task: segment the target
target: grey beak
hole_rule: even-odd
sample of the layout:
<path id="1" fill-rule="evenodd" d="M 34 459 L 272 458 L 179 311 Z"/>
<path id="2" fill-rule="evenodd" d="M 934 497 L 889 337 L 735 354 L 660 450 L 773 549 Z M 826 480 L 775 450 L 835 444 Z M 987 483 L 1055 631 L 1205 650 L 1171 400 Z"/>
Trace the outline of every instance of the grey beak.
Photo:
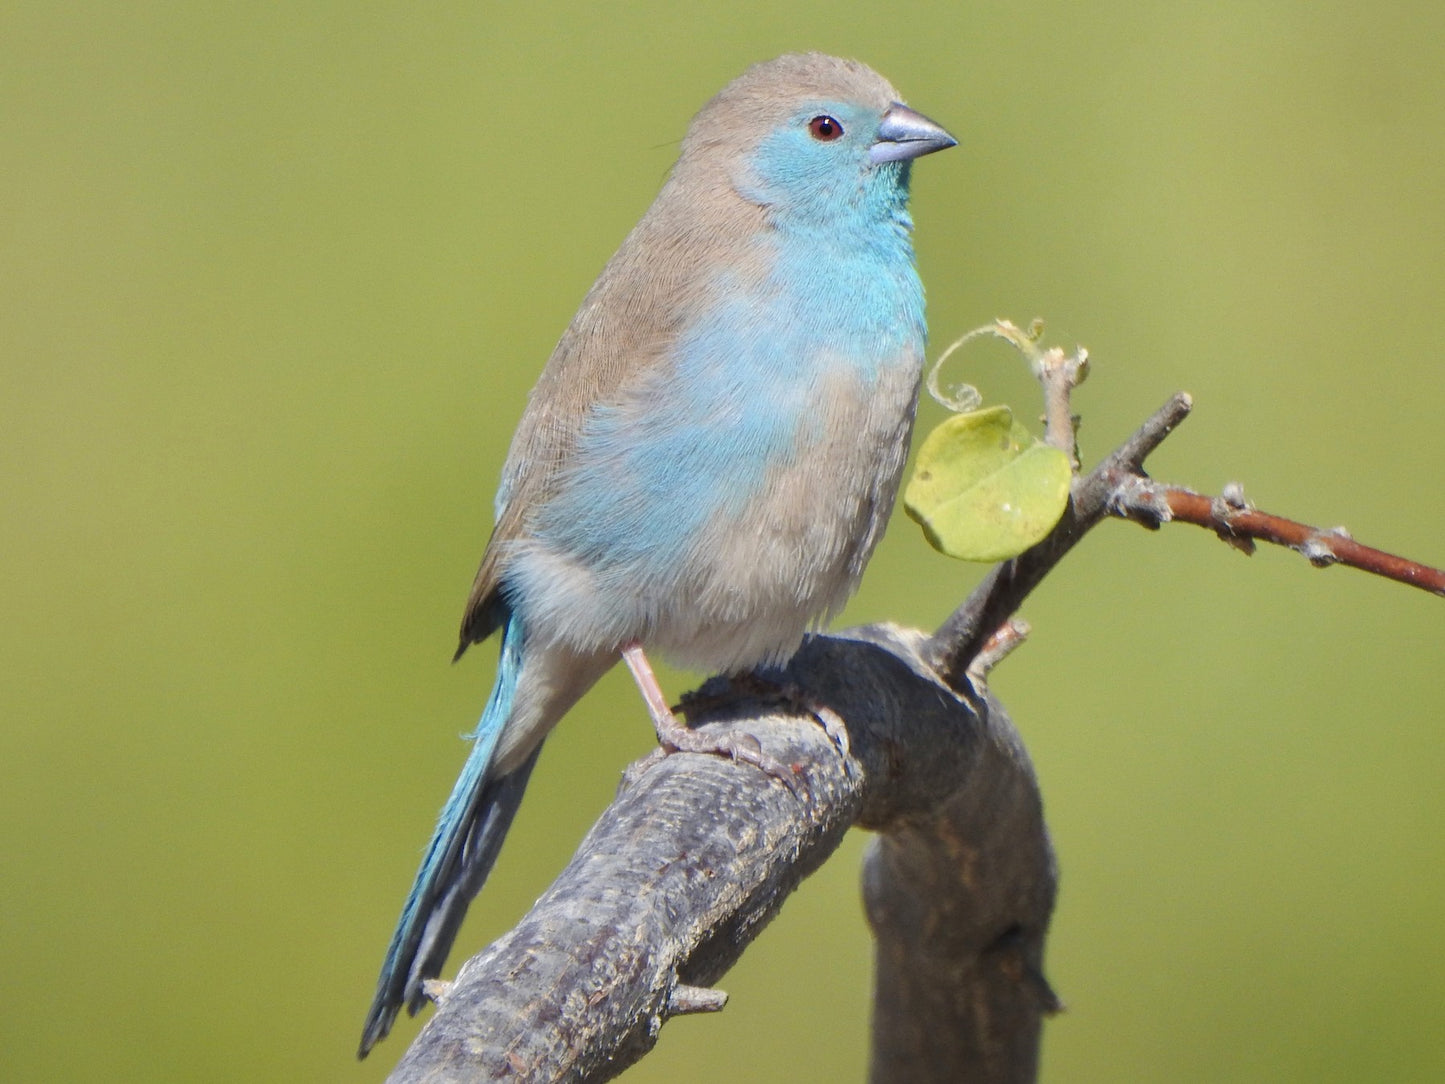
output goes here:
<path id="1" fill-rule="evenodd" d="M 900 103 L 893 103 L 883 116 L 875 141 L 869 151 L 870 161 L 875 164 L 908 160 L 957 145 L 957 140 L 938 124 Z"/>

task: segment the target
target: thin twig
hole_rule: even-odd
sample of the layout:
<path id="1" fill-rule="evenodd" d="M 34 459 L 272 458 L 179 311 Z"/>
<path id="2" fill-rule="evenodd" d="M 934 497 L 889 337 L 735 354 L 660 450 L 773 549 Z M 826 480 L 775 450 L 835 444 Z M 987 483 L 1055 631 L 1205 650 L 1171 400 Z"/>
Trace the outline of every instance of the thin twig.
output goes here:
<path id="1" fill-rule="evenodd" d="M 1192 407 L 1191 397 L 1179 392 L 1161 407 L 1133 435 L 1086 476 L 1075 480 L 1069 506 L 1050 535 L 1020 556 L 998 564 L 968 598 L 933 635 L 925 652 L 938 675 L 956 690 L 967 689 L 967 668 L 994 631 L 1013 614 L 1028 594 L 1064 556 L 1110 510 L 1120 475 L 1142 477 L 1143 460 L 1186 418 Z"/>
<path id="2" fill-rule="evenodd" d="M 1174 519 L 1209 528 L 1236 547 L 1251 553 L 1255 539 L 1293 548 L 1319 567 L 1340 563 L 1445 596 L 1445 571 L 1357 543 L 1341 527 L 1324 530 L 1257 510 L 1245 500 L 1238 484 L 1227 485 L 1222 496 L 1213 498 L 1151 480 L 1143 471 L 1144 460 L 1189 413 L 1193 400 L 1180 392 L 1156 412 L 1133 436 L 1085 476 L 1075 481 L 1069 507 L 1048 537 L 1018 557 L 998 565 L 931 638 L 927 654 L 939 675 L 957 690 L 966 682 L 969 666 L 1003 622 L 1007 621 L 1026 597 L 1079 539 L 1107 514 L 1131 519 L 1153 529 Z M 1067 402 L 1068 381 L 1045 383 L 1059 402 Z"/>
<path id="3" fill-rule="evenodd" d="M 1086 379 L 1089 369 L 1087 351 L 1081 348 L 1073 355 L 1065 355 L 1062 349 L 1055 347 L 1043 352 L 1034 363 L 1035 374 L 1044 388 L 1045 414 L 1045 438 L 1047 443 L 1065 453 L 1077 472 L 1080 465 L 1076 438 L 1078 418 L 1072 411 L 1071 398 L 1072 390 Z"/>
<path id="4" fill-rule="evenodd" d="M 985 642 L 970 664 L 968 674 L 976 689 L 986 682 L 988 673 L 1005 658 L 1023 644 L 1032 630 L 1028 622 L 1016 617 L 1004 622 Z"/>
<path id="5" fill-rule="evenodd" d="M 1340 563 L 1445 597 L 1445 571 L 1355 542 L 1342 527 L 1324 529 L 1260 511 L 1244 500 L 1239 486 L 1227 485 L 1224 495 L 1216 499 L 1190 490 L 1119 472 L 1114 479 L 1121 498 L 1110 507 L 1110 513 L 1128 518 L 1152 520 L 1154 525 L 1173 519 L 1213 530 L 1219 537 L 1249 554 L 1256 540 L 1288 547 L 1303 555 L 1318 568 Z"/>

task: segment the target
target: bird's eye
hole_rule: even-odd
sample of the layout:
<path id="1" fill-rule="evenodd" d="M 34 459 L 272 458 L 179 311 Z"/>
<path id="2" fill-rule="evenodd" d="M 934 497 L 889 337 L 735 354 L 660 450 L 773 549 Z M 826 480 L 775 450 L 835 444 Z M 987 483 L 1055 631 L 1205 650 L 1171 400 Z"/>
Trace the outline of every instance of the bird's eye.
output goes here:
<path id="1" fill-rule="evenodd" d="M 844 133 L 842 125 L 833 117 L 826 115 L 815 116 L 808 124 L 810 134 L 813 138 L 821 142 L 831 142 L 841 138 Z"/>

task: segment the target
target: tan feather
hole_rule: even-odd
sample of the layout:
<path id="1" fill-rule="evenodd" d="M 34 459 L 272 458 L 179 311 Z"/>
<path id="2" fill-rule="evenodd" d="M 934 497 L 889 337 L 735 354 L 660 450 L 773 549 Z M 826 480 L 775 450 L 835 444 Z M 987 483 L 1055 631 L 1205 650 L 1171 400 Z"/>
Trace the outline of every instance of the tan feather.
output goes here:
<path id="1" fill-rule="evenodd" d="M 708 288 L 723 267 L 745 283 L 766 273 L 768 212 L 744 196 L 748 183 L 745 163 L 761 135 L 785 120 L 800 100 L 853 100 L 885 109 L 898 96 L 888 81 L 858 62 L 813 53 L 787 55 L 751 67 L 710 100 L 693 118 L 677 162 L 654 202 L 605 267 L 557 345 L 530 396 L 528 406 L 511 444 L 501 480 L 507 497 L 472 585 L 462 620 L 457 656 L 495 631 L 502 614 L 499 595 L 510 542 L 528 536 L 528 511 L 547 499 L 560 473 L 570 465 L 582 419 L 598 405 L 623 400 L 627 388 L 665 360 L 681 328 L 706 304 Z"/>

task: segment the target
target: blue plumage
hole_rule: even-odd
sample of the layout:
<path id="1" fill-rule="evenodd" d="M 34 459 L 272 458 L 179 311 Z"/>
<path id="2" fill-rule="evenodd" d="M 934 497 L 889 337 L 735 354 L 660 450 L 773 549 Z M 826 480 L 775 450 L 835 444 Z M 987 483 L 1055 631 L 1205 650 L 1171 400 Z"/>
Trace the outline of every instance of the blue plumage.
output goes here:
<path id="1" fill-rule="evenodd" d="M 360 1053 L 385 1036 L 401 1006 L 420 1007 L 422 981 L 438 973 L 470 901 L 489 872 L 546 734 L 582 693 L 622 656 L 634 673 L 665 749 L 718 750 L 672 718 L 642 649 L 702 670 L 732 672 L 783 661 L 852 594 L 886 522 L 907 452 L 924 349 L 923 293 L 914 266 L 907 201 L 911 159 L 954 144 L 939 126 L 903 106 L 885 80 L 861 64 L 811 53 L 758 64 L 728 86 L 695 116 L 678 161 L 656 201 L 604 270 L 547 363 L 513 440 L 495 503 L 497 522 L 468 602 L 459 652 L 502 627 L 502 663 L 468 761 L 442 813 L 386 957 Z M 753 749 L 727 750 L 771 772 L 782 772 Z"/>
<path id="2" fill-rule="evenodd" d="M 508 775 L 489 779 L 488 772 L 498 740 L 512 711 L 522 664 L 525 634 L 515 614 L 506 622 L 495 685 L 475 731 L 470 736 L 473 747 L 442 811 L 384 960 L 381 987 L 399 1005 L 408 990 L 413 1012 L 420 1007 L 420 976 L 438 973 L 470 899 L 480 887 L 495 860 L 520 799 L 540 744 L 531 759 Z M 457 896 L 458 889 L 474 884 L 470 895 Z"/>

